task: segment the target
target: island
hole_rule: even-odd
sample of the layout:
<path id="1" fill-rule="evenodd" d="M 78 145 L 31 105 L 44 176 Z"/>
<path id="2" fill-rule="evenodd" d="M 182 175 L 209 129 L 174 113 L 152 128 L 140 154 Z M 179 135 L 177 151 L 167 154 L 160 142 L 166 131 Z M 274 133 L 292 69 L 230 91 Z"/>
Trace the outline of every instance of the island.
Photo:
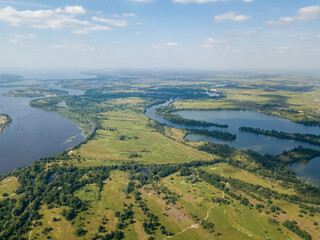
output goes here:
<path id="1" fill-rule="evenodd" d="M 12 122 L 12 120 L 10 116 L 6 114 L 0 114 L 0 135 L 6 127 Z"/>
<path id="2" fill-rule="evenodd" d="M 34 98 L 39 97 L 53 97 L 60 96 L 68 94 L 68 91 L 66 91 L 58 89 L 40 88 L 36 88 L 30 87 L 32 88 L 28 88 L 18 89 L 12 90 L 5 94 L 5 96 L 22 97 Z"/>
<path id="3" fill-rule="evenodd" d="M 288 133 L 280 131 L 272 130 L 266 130 L 258 128 L 246 127 L 240 127 L 239 130 L 245 132 L 247 132 L 259 135 L 263 135 L 277 138 L 282 139 L 287 139 L 297 141 L 304 142 L 315 145 L 320 146 L 320 135 L 310 134 L 292 133 Z"/>

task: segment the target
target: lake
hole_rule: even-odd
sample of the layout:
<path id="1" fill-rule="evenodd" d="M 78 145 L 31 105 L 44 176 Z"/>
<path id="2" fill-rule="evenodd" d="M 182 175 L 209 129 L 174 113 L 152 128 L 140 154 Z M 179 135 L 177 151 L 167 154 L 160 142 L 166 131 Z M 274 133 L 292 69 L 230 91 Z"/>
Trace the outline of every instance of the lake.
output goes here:
<path id="1" fill-rule="evenodd" d="M 61 116 L 56 113 L 44 111 L 30 107 L 29 102 L 33 99 L 29 98 L 2 96 L 10 90 L 20 88 L 18 87 L 0 87 L 0 113 L 7 113 L 12 119 L 12 123 L 0 135 L 0 174 L 5 174 L 15 169 L 26 166 L 39 159 L 39 158 L 59 153 L 77 144 L 83 140 L 82 130 L 69 120 Z M 83 91 L 68 89 L 62 89 L 69 91 L 69 94 L 76 95 L 81 95 Z M 36 81 L 23 81 L 13 83 L 13 85 L 24 84 L 36 83 Z M 57 89 L 61 87 L 50 81 L 50 87 Z M 11 84 L 2 84 L 9 86 Z"/>
<path id="2" fill-rule="evenodd" d="M 281 131 L 293 133 L 307 133 L 320 135 L 320 128 L 313 126 L 307 126 L 293 122 L 287 119 L 272 116 L 261 113 L 243 110 L 212 110 L 208 111 L 190 110 L 183 110 L 172 113 L 189 119 L 224 124 L 228 124 L 230 128 L 224 129 L 213 127 L 206 127 L 201 129 L 226 131 L 237 135 L 237 139 L 231 142 L 219 140 L 214 138 L 192 134 L 187 134 L 186 139 L 190 141 L 207 141 L 222 144 L 227 144 L 232 147 L 243 150 L 250 149 L 265 155 L 267 153 L 275 155 L 281 154 L 285 150 L 289 150 L 299 146 L 320 150 L 320 147 L 312 145 L 307 143 L 290 140 L 281 139 L 239 131 L 239 127 L 244 126 L 264 129 Z M 296 173 L 300 177 L 320 186 L 320 158 L 315 158 L 307 164 L 302 164 L 298 163 L 290 166 Z M 167 105 L 173 100 L 154 106 L 147 109 L 145 114 L 152 119 L 156 120 L 163 124 L 165 124 L 175 128 L 186 129 L 185 126 L 178 124 L 174 124 L 164 119 L 154 112 L 156 108 Z M 202 128 L 192 127 L 200 129 Z"/>

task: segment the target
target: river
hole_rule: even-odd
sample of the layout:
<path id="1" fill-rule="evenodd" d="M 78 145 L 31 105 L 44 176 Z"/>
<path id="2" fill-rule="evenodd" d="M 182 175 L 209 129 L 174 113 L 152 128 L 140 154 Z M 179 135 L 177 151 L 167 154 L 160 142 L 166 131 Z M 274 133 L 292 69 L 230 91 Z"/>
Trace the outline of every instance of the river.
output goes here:
<path id="1" fill-rule="evenodd" d="M 15 169 L 27 166 L 39 158 L 59 153 L 77 144 L 83 140 L 82 130 L 71 121 L 53 112 L 48 112 L 30 107 L 29 103 L 33 98 L 13 97 L 2 95 L 11 90 L 21 88 L 17 85 L 39 83 L 38 80 L 28 80 L 20 82 L 15 82 L 10 85 L 5 82 L 6 87 L 0 87 L 0 113 L 8 114 L 12 119 L 12 123 L 0 135 L 0 174 L 5 174 Z M 67 91 L 72 95 L 82 95 L 83 91 L 71 89 L 63 89 Z M 58 85 L 52 82 L 47 82 L 49 86 L 55 89 L 62 89 Z"/>

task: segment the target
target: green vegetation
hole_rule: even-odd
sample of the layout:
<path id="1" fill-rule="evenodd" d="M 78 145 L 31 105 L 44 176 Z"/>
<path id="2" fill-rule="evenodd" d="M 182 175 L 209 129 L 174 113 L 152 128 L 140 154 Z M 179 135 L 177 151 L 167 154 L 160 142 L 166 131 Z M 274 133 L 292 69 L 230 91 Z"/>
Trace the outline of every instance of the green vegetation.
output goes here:
<path id="1" fill-rule="evenodd" d="M 41 88 L 27 88 L 23 89 L 20 89 L 12 90 L 5 94 L 5 96 L 22 97 L 27 97 L 31 98 L 40 97 L 53 97 L 58 96 L 65 95 L 69 92 L 62 90 L 55 89 Z"/>
<path id="2" fill-rule="evenodd" d="M 190 119 L 186 119 L 180 116 L 181 115 L 177 115 L 167 112 L 163 111 L 163 108 L 161 112 L 161 110 L 157 111 L 157 114 L 159 114 L 165 119 L 173 123 L 180 124 L 185 126 L 194 127 L 211 127 L 228 128 L 228 125 L 224 124 L 213 123 L 202 121 L 194 120 Z"/>
<path id="3" fill-rule="evenodd" d="M 6 114 L 0 114 L 0 135 L 6 127 L 12 122 L 12 120 L 10 116 Z"/>
<path id="4" fill-rule="evenodd" d="M 297 222 L 293 221 L 285 220 L 287 221 L 283 222 L 283 226 L 295 233 L 300 237 L 303 239 L 307 240 L 311 240 L 312 238 L 306 231 L 302 230 L 298 227 Z"/>
<path id="5" fill-rule="evenodd" d="M 319 157 L 320 155 L 320 151 L 314 149 L 306 148 L 299 146 L 299 147 L 292 149 L 289 151 L 285 151 L 278 157 L 282 160 L 286 162 L 307 162 L 311 160 L 316 157 Z"/>
<path id="6" fill-rule="evenodd" d="M 312 134 L 311 134 L 289 133 L 276 131 L 277 130 L 266 130 L 258 128 L 246 127 L 240 127 L 239 130 L 241 131 L 253 133 L 258 135 L 262 135 L 269 136 L 282 139 L 287 139 L 297 141 L 304 142 L 315 145 L 320 146 L 320 136 Z"/>
<path id="7" fill-rule="evenodd" d="M 212 130 L 212 131 L 201 129 L 191 129 L 193 130 L 188 130 L 189 133 L 201 135 L 210 137 L 218 139 L 225 141 L 232 141 L 236 139 L 236 135 L 234 134 L 228 133 L 230 132 L 225 132 L 217 130 Z"/>

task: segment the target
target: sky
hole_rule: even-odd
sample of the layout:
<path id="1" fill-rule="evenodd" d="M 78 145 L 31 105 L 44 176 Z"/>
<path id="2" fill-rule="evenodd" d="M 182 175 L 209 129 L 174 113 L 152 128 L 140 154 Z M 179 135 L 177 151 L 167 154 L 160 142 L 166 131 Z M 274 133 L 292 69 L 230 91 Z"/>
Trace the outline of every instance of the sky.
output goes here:
<path id="1" fill-rule="evenodd" d="M 0 0 L 0 71 L 48 70 L 53 71 L 74 70 L 78 71 L 115 69 L 212 70 L 244 70 L 320 70 L 320 1 L 312 0 L 147 0 L 71 0 L 67 1 L 55 0 Z"/>

